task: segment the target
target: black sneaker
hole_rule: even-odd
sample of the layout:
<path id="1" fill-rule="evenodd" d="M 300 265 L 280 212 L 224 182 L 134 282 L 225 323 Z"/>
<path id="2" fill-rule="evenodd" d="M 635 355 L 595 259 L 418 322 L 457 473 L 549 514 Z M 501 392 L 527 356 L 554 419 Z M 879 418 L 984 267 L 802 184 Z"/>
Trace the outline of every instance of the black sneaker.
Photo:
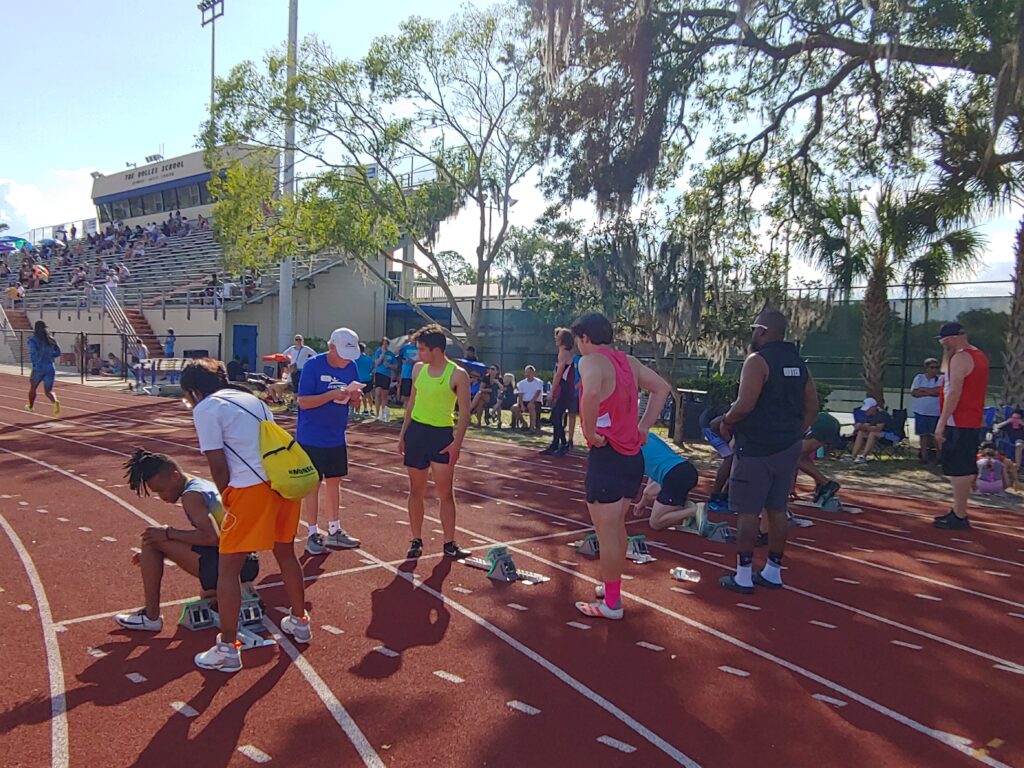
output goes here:
<path id="1" fill-rule="evenodd" d="M 454 541 L 444 543 L 443 553 L 445 557 L 453 559 L 463 559 L 469 557 L 471 553 L 460 549 Z"/>
<path id="2" fill-rule="evenodd" d="M 752 576 L 752 582 L 757 586 L 769 589 L 781 589 L 784 584 L 771 581 L 762 576 L 760 572 L 754 572 Z"/>
<path id="3" fill-rule="evenodd" d="M 753 594 L 755 590 L 753 586 L 742 586 L 735 581 L 735 574 L 729 574 L 721 577 L 719 582 L 721 586 L 727 590 L 743 594 Z"/>
<path id="4" fill-rule="evenodd" d="M 954 511 L 951 511 L 943 516 L 935 518 L 933 525 L 936 528 L 950 530 L 970 530 L 971 526 L 968 517 L 961 518 L 955 515 Z"/>
<path id="5" fill-rule="evenodd" d="M 421 539 L 417 538 L 411 541 L 407 554 L 407 559 L 418 559 L 422 554 L 422 550 L 423 544 Z"/>
<path id="6" fill-rule="evenodd" d="M 554 446 L 550 446 L 542 451 L 541 451 L 539 455 L 544 456 L 551 456 L 557 454 L 558 448 Z"/>
<path id="7" fill-rule="evenodd" d="M 767 546 L 769 541 L 769 537 L 767 533 L 759 533 L 755 543 L 755 547 L 762 547 Z"/>
<path id="8" fill-rule="evenodd" d="M 564 444 L 554 452 L 554 456 L 564 456 L 568 454 L 571 449 L 571 444 Z"/>

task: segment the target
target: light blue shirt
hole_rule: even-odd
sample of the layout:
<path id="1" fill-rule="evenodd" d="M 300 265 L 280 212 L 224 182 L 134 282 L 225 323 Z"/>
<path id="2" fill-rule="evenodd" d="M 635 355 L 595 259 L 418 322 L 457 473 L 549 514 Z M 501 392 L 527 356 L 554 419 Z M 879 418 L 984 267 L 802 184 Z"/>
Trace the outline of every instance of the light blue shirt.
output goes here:
<path id="1" fill-rule="evenodd" d="M 649 478 L 662 486 L 665 478 L 670 471 L 687 460 L 677 453 L 659 437 L 652 433 L 648 437 L 646 444 L 641 449 L 645 464 L 645 472 Z"/>

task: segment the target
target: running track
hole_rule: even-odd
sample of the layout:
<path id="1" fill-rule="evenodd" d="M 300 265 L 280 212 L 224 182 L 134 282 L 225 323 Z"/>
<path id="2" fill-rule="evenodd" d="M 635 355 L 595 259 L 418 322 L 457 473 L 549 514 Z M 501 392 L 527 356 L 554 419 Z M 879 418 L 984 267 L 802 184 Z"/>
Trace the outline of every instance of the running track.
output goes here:
<path id="1" fill-rule="evenodd" d="M 469 439 L 456 480 L 461 544 L 481 550 L 496 542 L 510 543 L 520 568 L 546 573 L 552 581 L 531 587 L 490 583 L 482 572 L 440 560 L 437 522 L 428 525 L 427 554 L 413 567 L 402 560 L 409 536 L 395 430 L 359 423 L 350 428 L 351 475 L 343 486 L 343 520 L 364 549 L 303 559 L 315 638 L 299 651 L 289 643 L 244 653 L 245 671 L 231 677 L 197 671 L 190 657 L 210 644 L 213 632 L 191 633 L 174 625 L 181 603 L 197 591 L 193 580 L 168 567 L 163 586 L 165 630 L 142 636 L 117 629 L 109 614 L 139 605 L 142 586 L 128 559 L 147 520 L 182 525 L 181 511 L 152 499 L 138 499 L 125 488 L 120 465 L 135 444 L 172 454 L 189 470 L 205 473 L 188 413 L 176 401 L 144 399 L 77 386 L 62 386 L 63 417 L 57 421 L 22 411 L 24 379 L 0 375 L 0 655 L 0 741 L 6 766 L 307 764 L 387 766 L 701 766 L 1024 765 L 1019 706 L 1024 660 L 1020 639 L 1024 624 L 1024 520 L 1012 513 L 974 509 L 975 530 L 951 533 L 930 528 L 934 504 L 860 493 L 857 515 L 828 515 L 808 509 L 815 526 L 792 531 L 784 591 L 744 597 L 721 591 L 716 579 L 730 567 L 732 547 L 631 522 L 632 531 L 647 533 L 658 562 L 629 568 L 624 622 L 604 623 L 579 616 L 571 602 L 592 596 L 596 567 L 566 545 L 588 531 L 580 459 L 546 460 L 506 444 Z M 272 560 L 264 559 L 259 583 L 275 626 L 284 597 Z M 675 583 L 666 572 L 677 563 L 702 571 L 700 584 Z"/>

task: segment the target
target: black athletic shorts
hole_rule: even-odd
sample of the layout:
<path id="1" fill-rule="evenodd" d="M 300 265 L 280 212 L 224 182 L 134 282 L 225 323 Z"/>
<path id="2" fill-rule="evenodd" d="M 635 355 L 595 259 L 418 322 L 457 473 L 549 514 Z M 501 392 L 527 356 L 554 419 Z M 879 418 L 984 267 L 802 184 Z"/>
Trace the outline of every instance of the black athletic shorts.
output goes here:
<path id="1" fill-rule="evenodd" d="M 585 485 L 587 503 L 612 503 L 625 499 L 633 500 L 639 492 L 644 477 L 644 460 L 641 453 L 631 456 L 620 454 L 610 444 L 601 447 L 591 448 L 588 455 Z"/>
<path id="2" fill-rule="evenodd" d="M 345 445 L 330 448 L 302 445 L 303 450 L 308 454 L 321 479 L 326 478 L 345 477 L 348 473 L 347 449 Z"/>
<path id="3" fill-rule="evenodd" d="M 941 452 L 941 464 L 944 475 L 948 477 L 973 476 L 977 474 L 977 457 L 980 435 L 980 428 L 971 428 L 951 427 L 947 426 L 943 431 L 944 440 Z"/>
<path id="4" fill-rule="evenodd" d="M 400 382 L 400 389 L 399 393 L 401 397 L 407 397 L 411 394 L 412 388 L 412 384 L 413 380 L 410 378 L 403 378 Z"/>
<path id="5" fill-rule="evenodd" d="M 668 472 L 664 479 L 656 501 L 666 506 L 677 507 L 686 506 L 689 492 L 698 484 L 698 473 L 692 464 L 687 461 L 678 465 Z"/>
<path id="6" fill-rule="evenodd" d="M 440 452 L 453 443 L 454 439 L 454 431 L 452 427 L 434 427 L 411 420 L 405 434 L 404 466 L 419 469 L 428 469 L 431 463 L 442 464 L 450 464 L 450 456 Z"/>
<path id="7" fill-rule="evenodd" d="M 217 547 L 209 546 L 193 546 L 192 550 L 199 555 L 199 577 L 202 590 L 215 590 L 217 586 L 219 567 L 219 552 Z M 250 582 L 255 580 L 259 572 L 259 561 L 256 553 L 251 553 L 245 562 L 240 577 L 241 583 Z"/>
<path id="8" fill-rule="evenodd" d="M 387 374 L 376 373 L 374 376 L 374 384 L 376 388 L 385 390 L 386 391 L 390 389 L 391 383 L 391 377 Z"/>

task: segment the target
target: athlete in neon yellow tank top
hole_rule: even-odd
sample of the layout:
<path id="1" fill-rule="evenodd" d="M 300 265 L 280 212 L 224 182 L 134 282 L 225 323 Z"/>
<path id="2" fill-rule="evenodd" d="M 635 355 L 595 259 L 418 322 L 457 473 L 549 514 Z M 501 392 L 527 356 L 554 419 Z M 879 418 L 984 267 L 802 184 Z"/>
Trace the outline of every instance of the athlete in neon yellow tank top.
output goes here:
<path id="1" fill-rule="evenodd" d="M 451 377 L 456 367 L 455 363 L 449 360 L 441 376 L 436 378 L 430 375 L 429 365 L 422 365 L 415 379 L 416 396 L 412 413 L 412 419 L 422 424 L 435 427 L 454 427 L 453 413 L 457 395 L 451 385 Z"/>

